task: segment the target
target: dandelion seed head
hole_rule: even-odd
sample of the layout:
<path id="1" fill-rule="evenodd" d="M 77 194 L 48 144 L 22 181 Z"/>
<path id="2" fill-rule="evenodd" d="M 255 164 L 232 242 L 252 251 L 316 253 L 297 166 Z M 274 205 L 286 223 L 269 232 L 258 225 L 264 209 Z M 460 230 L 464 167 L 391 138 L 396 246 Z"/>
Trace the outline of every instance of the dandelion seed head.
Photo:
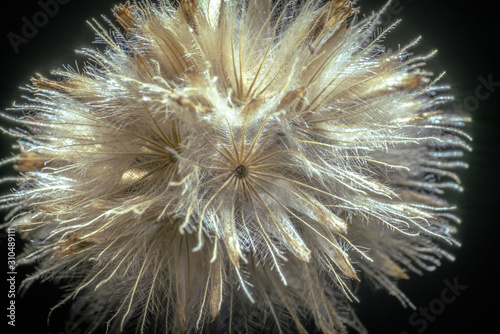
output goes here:
<path id="1" fill-rule="evenodd" d="M 436 52 L 421 56 L 411 53 L 419 39 L 393 52 L 382 47 L 385 38 L 398 24 L 380 28 L 380 12 L 362 18 L 351 1 L 212 1 L 181 0 L 177 3 L 144 1 L 116 5 L 111 29 L 94 20 L 91 24 L 106 50 L 83 49 L 79 52 L 90 60 L 78 71 L 68 68 L 55 71 L 56 81 L 37 74 L 27 88 L 29 95 L 25 104 L 17 104 L 4 115 L 25 127 L 5 130 L 18 140 L 17 152 L 10 161 L 19 172 L 16 191 L 0 199 L 2 208 L 12 210 L 10 223 L 30 243 L 21 261 L 40 265 L 31 278 L 69 279 L 73 288 L 63 303 L 76 297 L 75 309 L 93 321 L 89 333 L 105 322 L 110 332 L 143 332 L 194 333 L 209 329 L 235 333 L 262 330 L 272 325 L 280 333 L 305 332 L 308 318 L 324 333 L 365 332 L 349 306 L 357 299 L 350 289 L 352 281 L 371 282 L 396 296 L 404 305 L 413 305 L 397 287 L 396 281 L 437 268 L 442 258 L 454 259 L 446 247 L 459 244 L 453 237 L 458 219 L 452 212 L 453 208 L 443 196 L 447 190 L 462 190 L 456 169 L 468 166 L 462 160 L 471 139 L 462 128 L 470 119 L 448 108 L 449 88 L 423 66 Z M 106 305 L 96 316 L 92 312 L 92 305 Z"/>

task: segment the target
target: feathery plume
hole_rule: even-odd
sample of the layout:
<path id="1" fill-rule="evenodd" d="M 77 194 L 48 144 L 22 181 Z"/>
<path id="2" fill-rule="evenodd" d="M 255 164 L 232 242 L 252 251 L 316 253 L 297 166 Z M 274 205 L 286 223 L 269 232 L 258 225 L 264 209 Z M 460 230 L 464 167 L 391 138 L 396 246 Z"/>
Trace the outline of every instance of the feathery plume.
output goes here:
<path id="1" fill-rule="evenodd" d="M 305 333 L 309 318 L 323 333 L 365 332 L 349 305 L 355 300 L 350 281 L 372 281 L 408 305 L 412 304 L 396 286 L 396 281 L 438 266 L 442 258 L 454 258 L 442 245 L 459 243 L 452 238 L 458 219 L 442 196 L 446 189 L 463 190 L 454 169 L 464 167 L 463 152 L 470 150 L 468 135 L 461 128 L 470 119 L 447 109 L 449 87 L 437 84 L 439 79 L 423 69 L 425 61 L 434 55 L 416 56 L 409 51 L 419 40 L 392 52 L 383 48 L 383 40 L 398 22 L 383 30 L 379 26 L 382 11 L 361 19 L 351 1 L 181 0 L 177 3 L 143 0 L 114 7 L 117 27 L 110 20 L 111 32 L 94 20 L 92 25 L 106 50 L 80 50 L 89 60 L 79 72 L 67 67 L 54 73 L 60 80 L 51 80 L 39 75 L 32 79 L 26 104 L 16 105 L 5 116 L 23 127 L 4 131 L 18 139 L 18 153 L 3 163 L 12 163 L 19 172 L 16 191 L 1 198 L 0 205 L 11 210 L 9 224 L 30 242 L 21 262 L 40 265 L 31 278 L 67 279 L 74 287 L 63 303 L 76 298 L 75 308 L 84 313 L 96 304 L 103 305 L 88 333 L 106 321 L 110 333 L 136 332 L 191 333 L 206 330 L 233 333 L 261 331 L 272 326 L 278 333 Z"/>

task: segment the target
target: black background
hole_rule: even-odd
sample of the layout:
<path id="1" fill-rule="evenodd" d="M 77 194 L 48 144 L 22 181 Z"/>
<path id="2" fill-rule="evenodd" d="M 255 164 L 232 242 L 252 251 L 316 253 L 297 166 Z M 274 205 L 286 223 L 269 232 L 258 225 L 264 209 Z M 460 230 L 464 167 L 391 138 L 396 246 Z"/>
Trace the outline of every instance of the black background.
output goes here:
<path id="1" fill-rule="evenodd" d="M 499 186 L 500 166 L 500 113 L 499 107 L 500 84 L 491 95 L 476 106 L 468 105 L 474 121 L 468 129 L 473 137 L 473 152 L 467 155 L 470 168 L 461 173 L 465 192 L 459 195 L 451 195 L 463 220 L 457 235 L 463 246 L 453 251 L 457 258 L 455 262 L 445 262 L 441 268 L 422 277 L 413 274 L 410 281 L 401 282 L 400 286 L 417 307 L 427 307 L 440 297 L 445 285 L 443 280 L 456 281 L 468 287 L 454 302 L 446 305 L 444 311 L 433 320 L 422 333 L 489 333 L 497 330 L 498 276 L 498 246 L 500 242 L 499 218 L 500 214 Z M 423 54 L 433 49 L 439 49 L 438 55 L 429 62 L 428 67 L 437 73 L 447 70 L 444 81 L 451 84 L 456 100 L 456 107 L 464 108 L 463 101 L 473 101 L 481 77 L 500 83 L 498 12 L 491 1 L 464 1 L 400 0 L 387 17 L 387 22 L 403 19 L 398 29 L 389 36 L 386 44 L 394 48 L 407 43 L 420 34 L 424 37 L 415 51 Z M 66 5 L 60 5 L 59 12 L 26 43 L 19 46 L 19 52 L 15 53 L 6 35 L 11 32 L 21 35 L 22 17 L 32 20 L 33 15 L 41 9 L 36 1 L 16 0 L 9 3 L 3 2 L 0 41 L 1 56 L 0 109 L 8 108 L 22 93 L 18 87 L 28 83 L 30 77 L 37 72 L 47 75 L 62 64 L 74 65 L 74 60 L 83 61 L 73 51 L 78 48 L 93 47 L 93 32 L 85 22 L 102 14 L 112 17 L 110 9 L 119 1 L 70 0 Z M 67 308 L 55 312 L 49 326 L 46 321 L 48 310 L 56 304 L 61 295 L 58 289 L 48 283 L 36 284 L 24 297 L 16 296 L 16 331 L 8 330 L 13 333 L 84 334 L 65 323 Z M 361 302 L 355 306 L 362 321 L 371 334 L 385 334 L 420 333 L 421 326 L 412 326 L 407 318 L 415 311 L 401 307 L 397 300 L 383 292 L 362 287 L 357 293 Z M 386 1 L 363 0 L 358 2 L 364 14 L 381 7 Z M 0 328 L 6 327 L 7 288 L 1 295 Z M 1 156 L 8 156 L 12 142 L 9 137 L 1 136 Z M 6 264 L 5 235 L 2 231 L 0 261 Z M 19 268 L 17 278 L 18 283 L 31 268 Z M 1 167 L 2 175 L 13 174 L 11 166 Z M 7 192 L 10 185 L 0 185 L 2 194 Z M 16 248 L 22 248 L 22 241 L 18 238 Z M 4 284 L 6 278 L 3 272 L 0 276 Z"/>

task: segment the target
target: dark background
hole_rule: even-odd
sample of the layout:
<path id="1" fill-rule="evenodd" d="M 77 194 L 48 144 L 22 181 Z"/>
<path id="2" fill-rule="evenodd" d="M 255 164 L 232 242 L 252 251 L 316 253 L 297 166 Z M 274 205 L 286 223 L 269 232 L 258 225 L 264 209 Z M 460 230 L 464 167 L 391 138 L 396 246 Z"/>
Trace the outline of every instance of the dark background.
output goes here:
<path id="1" fill-rule="evenodd" d="M 474 101 L 477 87 L 481 84 L 479 77 L 499 83 L 489 97 L 474 105 L 466 105 L 475 121 L 468 129 L 473 137 L 473 152 L 467 155 L 470 168 L 461 173 L 465 193 L 449 195 L 459 208 L 458 213 L 463 219 L 458 235 L 463 245 L 453 251 L 457 258 L 454 263 L 446 262 L 437 270 L 420 277 L 413 274 L 410 281 L 401 282 L 400 286 L 417 307 L 427 307 L 440 297 L 445 285 L 444 280 L 468 286 L 455 301 L 446 305 L 444 311 L 427 324 L 427 328 L 419 333 L 420 326 L 412 326 L 408 319 L 414 310 L 402 308 L 396 299 L 381 291 L 373 291 L 362 286 L 357 293 L 361 302 L 355 306 L 362 321 L 371 334 L 436 333 L 489 333 L 497 330 L 498 276 L 497 270 L 498 260 L 500 201 L 499 179 L 500 173 L 500 112 L 499 107 L 500 85 L 498 12 L 489 1 L 467 1 L 399 0 L 388 13 L 387 22 L 403 19 L 398 29 L 389 36 L 386 44 L 397 49 L 398 43 L 404 45 L 420 34 L 424 37 L 415 52 L 424 54 L 433 49 L 439 49 L 439 54 L 427 64 L 436 73 L 446 70 L 447 74 L 443 82 L 451 83 L 456 100 L 455 107 L 464 109 L 464 102 Z M 36 1 L 16 0 L 4 5 L 0 27 L 0 47 L 2 59 L 0 87 L 0 110 L 9 107 L 22 93 L 18 87 L 28 83 L 30 77 L 38 72 L 46 75 L 63 64 L 74 65 L 77 58 L 80 64 L 83 59 L 75 55 L 74 50 L 83 47 L 93 47 L 93 32 L 85 22 L 102 14 L 111 15 L 110 9 L 119 1 L 66 0 L 68 4 L 60 5 L 58 13 L 15 53 L 7 37 L 9 31 L 20 35 L 24 16 L 30 20 L 41 8 Z M 16 331 L 8 331 L 15 333 L 84 334 L 65 323 L 67 308 L 55 312 L 50 324 L 46 324 L 47 312 L 61 297 L 59 290 L 49 283 L 39 283 L 22 298 L 19 294 L 16 299 Z M 381 7 L 385 2 L 380 0 L 358 0 L 362 13 L 368 13 Z M 12 140 L 2 135 L 0 143 L 1 156 L 9 156 Z M 0 329 L 6 324 L 6 292 L 0 292 L 1 305 Z M 2 231 L 0 238 L 2 245 L 0 260 L 6 264 L 5 235 Z M 19 268 L 17 278 L 18 285 L 22 279 L 32 268 Z M 13 174 L 11 166 L 5 166 L 0 169 L 2 175 Z M 11 185 L 0 185 L 1 192 L 5 193 Z M 17 238 L 17 249 L 22 248 L 22 241 Z M 6 274 L 1 274 L 4 283 Z"/>

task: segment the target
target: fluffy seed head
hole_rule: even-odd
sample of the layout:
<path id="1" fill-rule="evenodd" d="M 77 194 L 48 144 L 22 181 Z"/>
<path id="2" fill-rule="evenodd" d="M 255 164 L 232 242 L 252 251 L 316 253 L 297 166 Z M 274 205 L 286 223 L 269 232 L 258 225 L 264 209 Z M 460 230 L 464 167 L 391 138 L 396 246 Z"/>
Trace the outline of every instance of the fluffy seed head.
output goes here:
<path id="1" fill-rule="evenodd" d="M 398 297 L 405 304 L 411 304 L 395 285 L 395 280 L 436 267 L 442 257 L 453 257 L 439 246 L 442 242 L 455 244 L 452 208 L 441 196 L 447 188 L 461 190 L 460 181 L 453 169 L 466 166 L 461 159 L 470 139 L 460 128 L 469 119 L 446 109 L 448 87 L 436 83 L 438 79 L 421 67 L 434 53 L 418 57 L 409 52 L 417 40 L 395 51 L 386 50 L 381 43 L 393 27 L 378 28 L 381 12 L 361 19 L 350 1 L 276 1 L 182 0 L 177 4 L 146 1 L 115 6 L 114 17 L 121 27 L 113 27 L 110 33 L 96 21 L 92 24 L 106 50 L 81 50 L 89 60 L 79 71 L 68 68 L 56 71 L 57 81 L 37 75 L 31 82 L 27 104 L 17 105 L 6 116 L 25 127 L 5 131 L 18 138 L 18 153 L 8 161 L 20 172 L 17 191 L 0 199 L 3 207 L 12 209 L 10 224 L 31 242 L 21 261 L 40 263 L 34 278 L 68 278 L 74 288 L 66 300 L 76 297 L 80 316 L 87 309 L 95 327 L 106 320 L 113 333 L 129 330 L 187 333 L 210 329 L 233 333 L 274 327 L 279 333 L 306 332 L 306 321 L 311 318 L 323 333 L 345 333 L 348 327 L 364 332 L 349 306 L 354 299 L 349 282 L 353 280 L 371 281 Z M 90 315 L 94 304 L 105 305 L 97 315 Z"/>

